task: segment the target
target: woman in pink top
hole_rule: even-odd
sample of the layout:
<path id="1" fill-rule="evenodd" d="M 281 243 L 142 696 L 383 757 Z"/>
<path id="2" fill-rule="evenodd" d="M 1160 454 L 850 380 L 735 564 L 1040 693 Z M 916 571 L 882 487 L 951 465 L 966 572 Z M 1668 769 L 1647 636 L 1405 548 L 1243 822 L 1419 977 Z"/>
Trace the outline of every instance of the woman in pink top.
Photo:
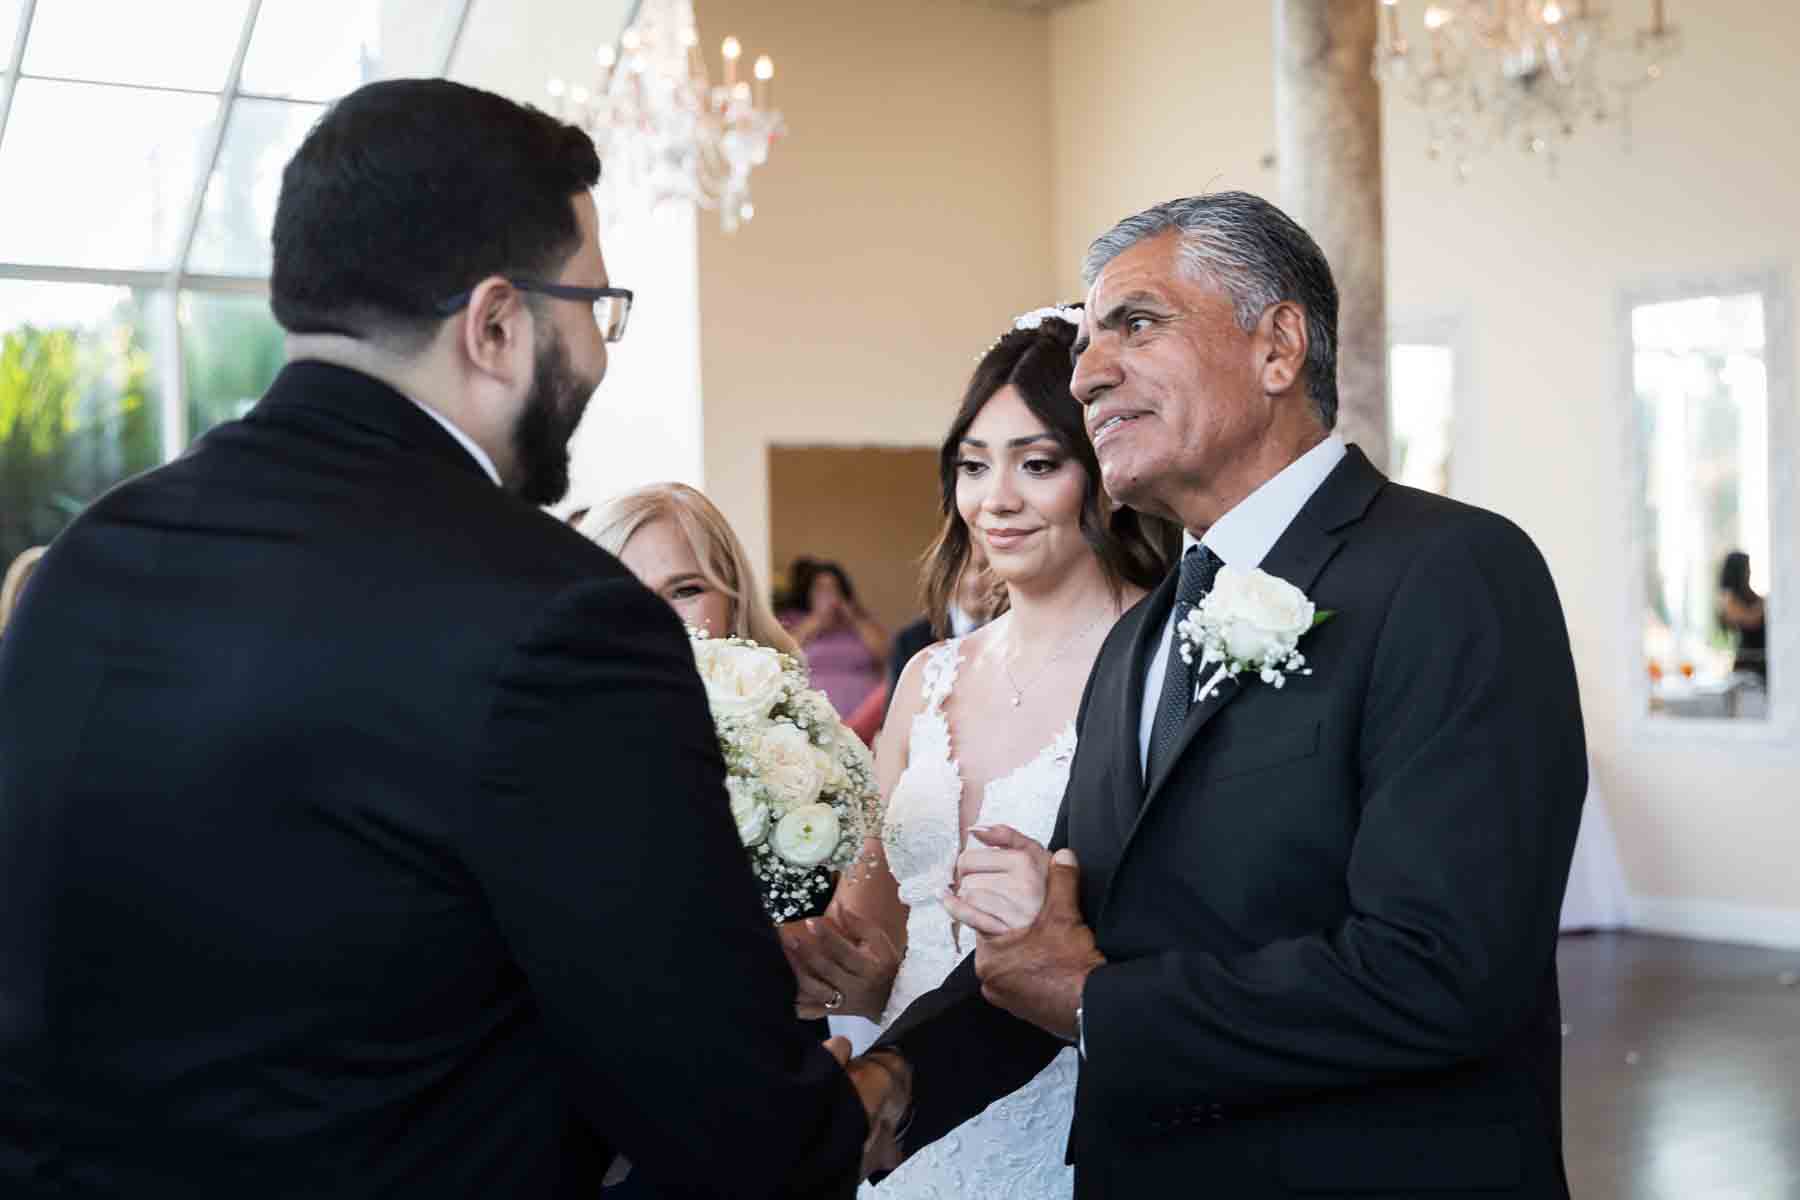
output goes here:
<path id="1" fill-rule="evenodd" d="M 847 574 L 839 564 L 804 557 L 796 560 L 790 572 L 790 594 L 797 606 L 783 612 L 780 618 L 804 649 L 814 686 L 826 692 L 838 714 L 848 718 L 884 679 L 889 638 L 887 632 L 860 607 Z"/>

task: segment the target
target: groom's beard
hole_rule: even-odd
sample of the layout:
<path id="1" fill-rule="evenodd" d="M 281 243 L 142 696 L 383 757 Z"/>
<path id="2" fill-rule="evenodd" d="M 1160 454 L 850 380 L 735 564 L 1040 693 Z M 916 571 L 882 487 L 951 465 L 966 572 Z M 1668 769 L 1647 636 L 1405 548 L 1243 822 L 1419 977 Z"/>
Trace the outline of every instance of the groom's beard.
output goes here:
<path id="1" fill-rule="evenodd" d="M 567 492 L 569 484 L 569 461 L 568 444 L 597 385 L 576 375 L 561 335 L 553 330 L 535 352 L 532 384 L 511 434 L 519 478 L 513 490 L 524 501 L 540 507 L 558 502 Z"/>

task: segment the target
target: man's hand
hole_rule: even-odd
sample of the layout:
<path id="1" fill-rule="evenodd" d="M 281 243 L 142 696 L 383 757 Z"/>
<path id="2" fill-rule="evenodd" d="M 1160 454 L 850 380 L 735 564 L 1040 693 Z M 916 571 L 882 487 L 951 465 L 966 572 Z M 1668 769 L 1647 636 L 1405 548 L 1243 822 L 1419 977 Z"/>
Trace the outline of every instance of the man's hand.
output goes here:
<path id="1" fill-rule="evenodd" d="M 803 1019 L 815 1019 L 828 1015 L 857 1015 L 877 1020 L 884 1010 L 902 954 L 878 923 L 863 918 L 851 908 L 834 906 L 825 916 L 781 925 L 778 936 L 798 983 L 796 1014 Z"/>
<path id="2" fill-rule="evenodd" d="M 898 1166 L 904 1156 L 899 1140 L 899 1133 L 911 1106 L 911 1068 L 902 1056 L 892 1050 L 880 1050 L 849 1062 L 846 1068 L 868 1115 L 870 1132 L 864 1146 L 862 1171 L 864 1179 L 876 1171 L 889 1171 Z M 843 1041 L 835 1037 L 831 1042 Z M 844 1053 L 849 1051 L 845 1042 Z"/>
<path id="3" fill-rule="evenodd" d="M 1059 850 L 1051 860 L 1045 901 L 1035 920 L 1026 929 L 978 938 L 975 962 L 984 997 L 993 1004 L 1067 1041 L 1077 1036 L 1075 1015 L 1088 973 L 1106 962 L 1079 911 L 1079 865 L 1072 850 Z M 949 898 L 944 904 L 959 921 L 970 907 Z"/>
<path id="4" fill-rule="evenodd" d="M 984 935 L 993 936 L 1028 927 L 1036 918 L 1043 904 L 1051 855 L 1040 843 L 1004 824 L 970 829 L 971 836 L 981 844 L 965 849 L 957 861 L 956 907 L 945 906 L 954 919 Z"/>

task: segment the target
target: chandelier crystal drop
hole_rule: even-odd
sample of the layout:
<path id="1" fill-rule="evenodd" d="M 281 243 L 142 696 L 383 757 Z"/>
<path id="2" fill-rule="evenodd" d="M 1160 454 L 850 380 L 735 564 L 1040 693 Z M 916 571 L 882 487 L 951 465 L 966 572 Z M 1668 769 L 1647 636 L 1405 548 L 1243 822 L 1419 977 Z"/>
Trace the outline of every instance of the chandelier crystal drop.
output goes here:
<path id="1" fill-rule="evenodd" d="M 691 0 L 644 0 L 616 46 L 601 46 L 596 56 L 596 74 L 589 86 L 552 79 L 547 84 L 553 113 L 588 132 L 602 161 L 602 176 L 595 196 L 603 214 L 612 222 L 668 204 L 691 203 L 717 210 L 727 234 L 755 215 L 750 193 L 750 173 L 767 161 L 771 144 L 786 132 L 782 115 L 771 103 L 775 64 L 767 54 L 756 58 L 745 78 L 742 72 L 743 47 L 736 37 L 725 37 L 720 48 L 721 75 L 716 83 L 708 73 Z"/>
<path id="2" fill-rule="evenodd" d="M 1433 0 L 1423 6 L 1417 43 L 1403 30 L 1400 0 L 1380 0 L 1382 19 L 1372 70 L 1384 88 L 1421 106 L 1428 118 L 1428 157 L 1451 161 L 1460 179 L 1471 175 L 1473 156 L 1493 144 L 1512 144 L 1524 152 L 1554 161 L 1557 149 L 1587 123 L 1623 122 L 1634 93 L 1659 79 L 1680 48 L 1679 31 L 1668 23 L 1664 0 L 1650 0 L 1649 25 L 1627 33 L 1616 29 L 1601 0 Z"/>

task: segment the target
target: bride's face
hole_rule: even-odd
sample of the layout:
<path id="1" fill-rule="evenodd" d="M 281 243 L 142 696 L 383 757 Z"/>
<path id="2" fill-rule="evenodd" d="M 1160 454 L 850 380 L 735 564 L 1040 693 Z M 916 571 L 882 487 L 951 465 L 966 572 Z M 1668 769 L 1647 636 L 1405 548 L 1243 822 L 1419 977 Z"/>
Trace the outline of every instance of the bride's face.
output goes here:
<path id="1" fill-rule="evenodd" d="M 1078 528 L 1086 479 L 1082 466 L 1065 453 L 1044 423 L 1033 414 L 1017 391 L 1010 385 L 994 393 L 964 434 L 957 463 L 957 506 L 980 555 L 985 556 L 993 573 L 1010 586 L 1057 578 L 1091 551 Z"/>
<path id="2" fill-rule="evenodd" d="M 712 636 L 730 635 L 733 615 L 731 599 L 707 581 L 692 547 L 673 520 L 660 517 L 641 526 L 623 546 L 619 559 L 649 588 L 667 602 L 686 625 L 706 630 Z"/>

